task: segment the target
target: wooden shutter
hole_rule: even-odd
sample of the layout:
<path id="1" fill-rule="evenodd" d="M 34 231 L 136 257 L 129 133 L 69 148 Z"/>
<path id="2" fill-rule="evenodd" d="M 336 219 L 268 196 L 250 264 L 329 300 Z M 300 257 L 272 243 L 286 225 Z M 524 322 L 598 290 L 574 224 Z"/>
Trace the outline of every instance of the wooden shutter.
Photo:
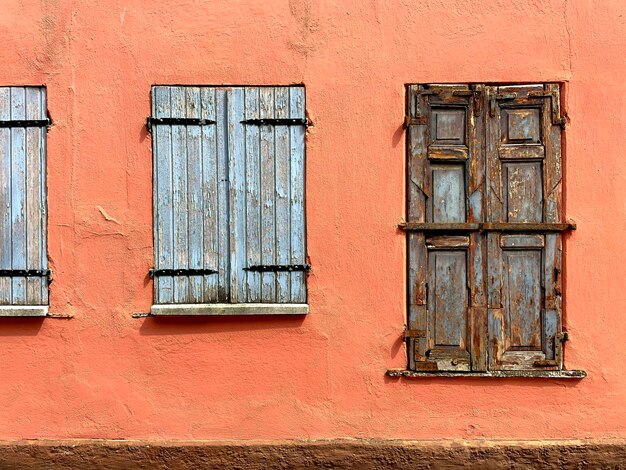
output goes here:
<path id="1" fill-rule="evenodd" d="M 483 271 L 483 241 L 476 223 L 482 217 L 484 178 L 484 157 L 481 136 L 484 126 L 480 118 L 484 99 L 480 88 L 471 88 L 467 85 L 409 86 L 407 107 L 408 125 L 408 190 L 409 320 L 408 342 L 410 367 L 417 370 L 485 370 L 486 360 L 484 342 L 485 301 Z"/>
<path id="2" fill-rule="evenodd" d="M 561 223 L 561 127 L 558 84 L 496 87 L 489 87 L 489 112 L 487 118 L 488 145 L 487 150 L 489 196 L 487 213 L 488 227 L 499 226 L 505 231 L 490 231 L 488 237 L 489 369 L 557 369 L 563 366 L 560 353 L 561 311 L 560 273 L 561 269 L 561 235 L 552 231 L 551 224 Z"/>
<path id="3" fill-rule="evenodd" d="M 229 302 L 302 303 L 306 301 L 305 272 L 297 270 L 305 265 L 304 170 L 304 87 L 181 87 L 155 86 L 153 90 L 153 126 L 155 237 L 155 303 L 204 303 Z"/>
<path id="4" fill-rule="evenodd" d="M 155 249 L 155 303 L 203 303 L 228 301 L 230 292 L 227 269 L 229 260 L 228 225 L 227 141 L 225 115 L 226 100 L 224 93 L 205 87 L 157 86 L 152 88 L 153 142 L 154 213 Z"/>
<path id="5" fill-rule="evenodd" d="M 48 276 L 46 250 L 46 181 L 45 177 L 46 159 L 46 96 L 44 87 L 0 87 L 0 194 L 0 286 L 0 305 L 48 305 Z"/>
<path id="6" fill-rule="evenodd" d="M 305 273 L 302 269 L 306 264 L 305 239 L 304 185 L 305 165 L 305 95 L 303 86 L 289 87 L 246 87 L 243 91 L 245 105 L 242 130 L 245 135 L 245 180 L 243 197 L 235 203 L 233 213 L 243 228 L 245 236 L 237 238 L 237 250 L 242 253 L 241 262 L 237 264 L 242 279 L 235 282 L 241 289 L 239 295 L 242 301 L 272 303 L 306 303 Z"/>

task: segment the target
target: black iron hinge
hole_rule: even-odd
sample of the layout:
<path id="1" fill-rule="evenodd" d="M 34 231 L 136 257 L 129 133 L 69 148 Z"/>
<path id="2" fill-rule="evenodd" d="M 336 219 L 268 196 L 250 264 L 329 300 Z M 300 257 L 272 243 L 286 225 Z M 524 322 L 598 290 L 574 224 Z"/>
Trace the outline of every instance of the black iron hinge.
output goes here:
<path id="1" fill-rule="evenodd" d="M 217 274 L 218 271 L 211 269 L 196 269 L 186 268 L 184 269 L 150 269 L 149 271 L 150 277 L 169 276 L 195 275 L 208 275 Z"/>
<path id="2" fill-rule="evenodd" d="M 255 265 L 243 268 L 243 269 L 247 271 L 258 272 L 287 272 L 300 271 L 309 272 L 312 267 L 308 264 L 303 264 L 301 265 Z"/>
<path id="3" fill-rule="evenodd" d="M 302 125 L 306 127 L 308 126 L 308 120 L 305 118 L 264 118 L 262 119 L 250 119 L 242 120 L 241 123 L 251 125 L 283 125 L 287 126 L 296 125 Z"/>
<path id="4" fill-rule="evenodd" d="M 215 124 L 216 121 L 207 119 L 193 118 L 162 118 L 148 117 L 146 123 L 148 131 L 152 131 L 152 126 L 160 124 L 165 125 L 194 125 L 201 126 Z"/>
<path id="5" fill-rule="evenodd" d="M 11 269 L 2 269 L 0 272 L 0 277 L 41 277 L 46 278 L 47 282 L 50 283 L 52 282 L 51 276 L 51 272 L 49 269 L 43 270 L 33 270 Z"/>
<path id="6" fill-rule="evenodd" d="M 33 120 L 0 120 L 0 128 L 15 128 L 38 127 L 49 127 L 52 123 L 50 119 L 46 118 L 47 119 Z"/>

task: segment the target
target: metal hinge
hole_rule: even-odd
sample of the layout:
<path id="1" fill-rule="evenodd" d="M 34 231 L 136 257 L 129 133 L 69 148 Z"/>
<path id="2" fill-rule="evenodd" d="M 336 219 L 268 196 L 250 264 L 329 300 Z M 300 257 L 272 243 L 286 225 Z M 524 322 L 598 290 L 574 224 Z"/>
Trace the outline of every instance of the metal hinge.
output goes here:
<path id="1" fill-rule="evenodd" d="M 51 272 L 49 269 L 45 270 L 31 270 L 11 269 L 7 270 L 0 270 L 0 277 L 41 277 L 46 278 L 48 283 L 52 282 L 51 276 Z"/>
<path id="2" fill-rule="evenodd" d="M 416 338 L 422 338 L 426 337 L 426 330 L 409 329 L 405 329 L 403 332 L 403 339 Z"/>
<path id="3" fill-rule="evenodd" d="M 216 121 L 207 119 L 193 118 L 162 118 L 148 117 L 146 123 L 147 130 L 151 132 L 153 124 L 154 125 L 160 124 L 165 125 L 194 125 L 201 126 L 215 124 Z"/>
<path id="4" fill-rule="evenodd" d="M 0 128 L 15 128 L 38 127 L 49 127 L 52 123 L 50 119 L 46 118 L 47 119 L 35 120 L 0 120 Z"/>
<path id="5" fill-rule="evenodd" d="M 247 271 L 258 272 L 287 272 L 300 271 L 309 272 L 311 268 L 310 264 L 303 264 L 299 265 L 255 265 L 242 268 Z"/>
<path id="6" fill-rule="evenodd" d="M 249 125 L 283 125 L 287 126 L 298 125 L 302 125 L 308 128 L 308 119 L 304 118 L 265 118 L 261 119 L 248 119 L 240 121 L 241 123 Z"/>
<path id="7" fill-rule="evenodd" d="M 217 274 L 218 271 L 211 269 L 198 269 L 186 268 L 184 269 L 150 269 L 149 272 L 150 277 L 169 276 L 194 275 L 208 275 Z"/>

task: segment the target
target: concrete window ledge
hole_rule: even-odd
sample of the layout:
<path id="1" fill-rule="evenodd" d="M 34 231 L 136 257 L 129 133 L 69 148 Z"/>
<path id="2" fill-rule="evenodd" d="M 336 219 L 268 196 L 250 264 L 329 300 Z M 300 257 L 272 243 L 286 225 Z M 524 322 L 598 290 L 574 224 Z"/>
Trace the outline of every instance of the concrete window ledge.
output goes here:
<path id="1" fill-rule="evenodd" d="M 48 316 L 48 306 L 39 306 L 17 305 L 2 305 L 0 308 L 0 317 L 44 317 Z"/>
<path id="2" fill-rule="evenodd" d="M 451 378 L 455 377 L 476 378 L 546 378 L 569 379 L 581 379 L 587 376 L 586 371 L 580 370 L 512 370 L 500 371 L 478 372 L 450 371 L 430 372 L 420 372 L 401 369 L 389 369 L 386 373 L 387 376 L 394 377 L 419 378 L 439 378 L 444 377 Z"/>
<path id="3" fill-rule="evenodd" d="M 308 304 L 272 304 L 268 303 L 226 304 L 223 303 L 219 304 L 158 304 L 151 307 L 150 316 L 218 316 L 241 315 L 303 315 L 308 314 L 309 310 Z"/>

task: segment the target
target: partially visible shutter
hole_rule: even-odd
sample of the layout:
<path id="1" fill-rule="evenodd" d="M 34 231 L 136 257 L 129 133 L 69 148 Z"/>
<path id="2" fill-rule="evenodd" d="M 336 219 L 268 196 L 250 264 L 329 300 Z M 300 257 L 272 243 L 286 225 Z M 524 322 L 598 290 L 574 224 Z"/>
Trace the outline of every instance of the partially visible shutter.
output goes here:
<path id="1" fill-rule="evenodd" d="M 302 303 L 306 301 L 305 276 L 302 270 L 305 265 L 304 179 L 304 87 L 178 87 L 156 86 L 152 89 L 153 107 L 154 202 L 155 214 L 155 298 L 157 303 L 265 302 L 270 303 Z M 214 270 L 215 274 L 195 275 L 199 269 Z"/>
<path id="2" fill-rule="evenodd" d="M 0 276 L 0 305 L 48 305 L 48 286 L 46 244 L 46 184 L 45 180 L 46 156 L 46 96 L 44 87 L 0 87 L 0 121 L 4 122 L 0 130 L 0 270 L 12 272 L 12 276 Z M 26 270 L 28 275 L 19 275 Z M 28 121 L 19 123 L 11 121 Z"/>
<path id="3" fill-rule="evenodd" d="M 550 231 L 548 224 L 561 222 L 561 129 L 558 84 L 496 87 L 489 87 L 488 142 L 487 150 L 489 195 L 487 217 L 488 222 L 499 224 L 505 228 L 510 224 L 536 224 L 534 231 L 512 230 L 489 232 L 488 239 L 489 369 L 554 369 L 562 366 L 558 341 L 561 330 L 560 279 L 561 235 Z"/>
<path id="4" fill-rule="evenodd" d="M 409 367 L 418 370 L 485 370 L 486 364 L 483 329 L 485 314 L 485 300 L 483 274 L 483 241 L 476 222 L 481 220 L 484 188 L 482 131 L 483 125 L 481 112 L 483 99 L 480 89 L 471 89 L 466 85 L 416 86 L 409 87 L 407 107 L 408 141 L 408 226 L 413 226 L 408 235 L 409 273 L 409 329 L 408 333 Z"/>

